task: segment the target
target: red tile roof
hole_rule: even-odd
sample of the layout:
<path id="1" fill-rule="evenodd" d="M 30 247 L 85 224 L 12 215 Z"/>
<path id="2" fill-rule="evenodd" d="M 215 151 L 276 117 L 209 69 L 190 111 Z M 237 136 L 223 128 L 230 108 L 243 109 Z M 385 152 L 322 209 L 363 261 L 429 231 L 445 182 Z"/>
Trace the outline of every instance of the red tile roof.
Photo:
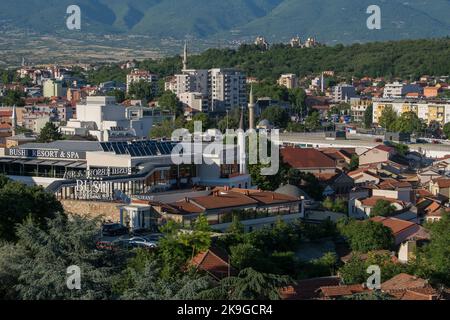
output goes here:
<path id="1" fill-rule="evenodd" d="M 196 268 L 204 271 L 214 276 L 215 278 L 220 279 L 227 277 L 229 275 L 234 275 L 238 272 L 229 264 L 229 257 L 227 253 L 220 249 L 212 247 L 208 250 L 204 252 L 198 254 L 190 261 L 190 265 L 194 266 Z"/>
<path id="2" fill-rule="evenodd" d="M 395 203 L 399 204 L 403 206 L 406 205 L 401 201 L 397 200 L 379 196 L 375 196 L 367 198 L 366 198 L 360 201 L 365 206 L 370 207 L 374 207 L 378 202 L 383 200 L 386 201 L 390 202 L 391 204 Z"/>
<path id="3" fill-rule="evenodd" d="M 395 150 L 393 147 L 391 147 L 384 145 L 379 145 L 374 148 L 375 149 L 376 149 L 387 152 L 391 152 Z"/>
<path id="4" fill-rule="evenodd" d="M 438 178 L 440 179 L 436 179 L 432 181 L 437 184 L 439 188 L 450 188 L 450 179 L 444 178 Z"/>
<path id="5" fill-rule="evenodd" d="M 284 162 L 288 164 L 293 168 L 300 169 L 330 168 L 335 168 L 335 161 L 321 152 L 315 149 L 309 148 L 302 149 L 300 148 L 285 148 L 281 150 L 281 154 Z"/>
<path id="6" fill-rule="evenodd" d="M 370 219 L 372 221 L 381 223 L 385 226 L 391 229 L 394 235 L 395 236 L 406 230 L 410 228 L 413 228 L 417 226 L 416 224 L 408 221 L 402 220 L 395 218 L 389 218 L 383 217 L 377 216 L 379 217 L 374 217 Z"/>
<path id="7" fill-rule="evenodd" d="M 283 300 L 309 300 L 321 298 L 318 290 L 320 287 L 329 286 L 337 286 L 342 280 L 338 277 L 323 277 L 321 278 L 315 278 L 298 281 L 296 285 L 287 287 L 280 290 L 281 296 Z"/>
<path id="8" fill-rule="evenodd" d="M 346 285 L 336 286 L 322 287 L 319 289 L 321 292 L 324 298 L 335 298 L 347 296 L 351 296 L 351 295 L 360 293 L 369 292 L 370 290 L 362 285 L 361 284 L 358 284 L 354 285 Z"/>

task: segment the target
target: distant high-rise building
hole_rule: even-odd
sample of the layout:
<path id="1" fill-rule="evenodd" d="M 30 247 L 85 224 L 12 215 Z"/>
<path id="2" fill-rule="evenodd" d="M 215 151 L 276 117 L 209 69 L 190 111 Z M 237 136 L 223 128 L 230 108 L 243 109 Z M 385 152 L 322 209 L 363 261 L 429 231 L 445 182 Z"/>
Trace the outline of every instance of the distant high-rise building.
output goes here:
<path id="1" fill-rule="evenodd" d="M 302 47 L 302 43 L 300 38 L 301 37 L 297 36 L 293 38 L 292 38 L 290 42 L 291 47 L 296 48 Z"/>
<path id="2" fill-rule="evenodd" d="M 265 50 L 268 50 L 270 45 L 269 44 L 264 37 L 260 36 L 258 36 L 255 40 L 254 44 L 260 47 Z"/>

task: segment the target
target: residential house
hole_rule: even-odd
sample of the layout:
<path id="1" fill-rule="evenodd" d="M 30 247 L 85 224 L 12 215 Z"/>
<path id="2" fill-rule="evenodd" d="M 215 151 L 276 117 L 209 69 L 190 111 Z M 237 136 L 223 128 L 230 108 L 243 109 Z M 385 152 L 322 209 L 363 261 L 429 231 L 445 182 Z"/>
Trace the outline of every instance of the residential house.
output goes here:
<path id="1" fill-rule="evenodd" d="M 216 280 L 220 280 L 227 277 L 232 276 L 237 274 L 237 270 L 230 265 L 230 258 L 228 254 L 223 250 L 216 247 L 212 247 L 206 251 L 202 252 L 198 254 L 190 261 L 189 265 L 198 270 L 204 271 L 210 275 Z"/>
<path id="2" fill-rule="evenodd" d="M 281 154 L 283 161 L 289 165 L 289 166 L 302 172 L 309 173 L 316 175 L 325 174 L 329 174 L 334 176 L 336 173 L 336 163 L 333 159 L 316 149 L 310 148 L 293 148 L 289 147 L 281 149 Z"/>
<path id="3" fill-rule="evenodd" d="M 420 238 L 421 239 L 426 239 L 427 235 L 423 228 L 419 225 L 411 222 L 390 217 L 381 217 L 377 216 L 379 217 L 374 217 L 369 220 L 380 223 L 389 228 L 390 228 L 394 236 L 395 245 L 397 246 L 408 240 Z"/>
<path id="4" fill-rule="evenodd" d="M 367 168 L 362 168 L 355 170 L 348 173 L 348 176 L 353 179 L 355 186 L 360 186 L 375 185 L 380 183 L 381 179 L 375 170 Z"/>
<path id="5" fill-rule="evenodd" d="M 360 155 L 359 162 L 360 166 L 362 167 L 366 165 L 380 163 L 384 163 L 389 161 L 396 153 L 395 149 L 392 147 L 387 146 L 383 145 L 379 145 L 367 151 Z"/>
<path id="6" fill-rule="evenodd" d="M 431 180 L 429 183 L 429 191 L 435 196 L 448 200 L 450 199 L 450 179 L 448 178 L 439 178 L 437 179 Z"/>

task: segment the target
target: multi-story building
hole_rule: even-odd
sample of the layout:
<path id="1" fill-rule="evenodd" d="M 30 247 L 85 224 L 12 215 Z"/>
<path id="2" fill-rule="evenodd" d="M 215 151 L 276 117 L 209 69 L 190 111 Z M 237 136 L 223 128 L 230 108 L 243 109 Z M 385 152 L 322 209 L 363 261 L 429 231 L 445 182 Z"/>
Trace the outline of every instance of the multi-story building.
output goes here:
<path id="1" fill-rule="evenodd" d="M 298 87 L 298 79 L 297 75 L 293 74 L 282 74 L 279 79 L 277 83 L 281 86 L 283 86 L 289 89 L 293 89 Z"/>
<path id="2" fill-rule="evenodd" d="M 436 122 L 443 125 L 450 121 L 450 101 L 444 100 L 409 99 L 373 99 L 373 123 L 378 123 L 383 111 L 386 107 L 390 107 L 399 115 L 408 112 L 413 112 L 417 114 L 419 118 L 424 120 L 428 125 L 432 122 Z"/>
<path id="3" fill-rule="evenodd" d="M 264 37 L 260 36 L 258 36 L 255 40 L 254 44 L 257 46 L 258 46 L 266 50 L 269 49 L 269 44 Z"/>
<path id="4" fill-rule="evenodd" d="M 341 84 L 332 88 L 332 99 L 336 102 L 347 102 L 351 100 L 349 99 L 356 97 L 356 88 L 351 85 L 347 84 Z"/>
<path id="5" fill-rule="evenodd" d="M 159 123 L 166 119 L 172 119 L 173 115 L 168 115 L 160 114 L 149 108 L 136 106 L 127 107 L 117 104 L 114 97 L 94 96 L 88 96 L 85 103 L 77 104 L 77 119 L 70 119 L 66 125 L 60 128 L 61 132 L 67 135 L 78 135 L 85 136 L 90 135 L 96 137 L 98 141 L 129 140 L 135 138 L 147 138 L 154 124 Z"/>
<path id="6" fill-rule="evenodd" d="M 65 96 L 62 85 L 62 82 L 53 79 L 49 79 L 43 82 L 43 96 L 47 98 L 56 97 L 61 97 Z"/>
<path id="7" fill-rule="evenodd" d="M 153 84 L 153 90 L 157 90 L 158 86 L 157 85 L 158 81 L 158 77 L 157 75 L 145 70 L 134 69 L 131 73 L 127 75 L 127 82 L 126 84 L 127 92 L 129 92 L 130 86 L 132 83 L 142 81 L 140 80 Z"/>
<path id="8" fill-rule="evenodd" d="M 372 100 L 369 98 L 363 98 L 355 97 L 357 98 L 352 98 L 350 99 L 351 111 L 351 115 L 353 119 L 353 121 L 358 122 L 364 122 L 364 117 L 367 109 L 371 104 L 372 106 Z"/>
<path id="9" fill-rule="evenodd" d="M 218 68 L 209 70 L 209 87 L 210 111 L 224 111 L 233 107 L 239 106 L 240 107 L 245 107 L 247 103 L 246 80 L 246 76 L 240 71 L 236 69 L 223 69 Z"/>
<path id="10" fill-rule="evenodd" d="M 395 83 L 390 83 L 385 85 L 384 89 L 383 98 L 400 98 L 404 97 L 408 94 L 414 93 L 421 94 L 423 93 L 423 89 L 420 85 L 414 84 L 406 84 L 398 82 L 393 82 Z"/>
<path id="11" fill-rule="evenodd" d="M 207 112 L 208 108 L 208 100 L 206 96 L 200 93 L 196 92 L 186 92 L 178 95 L 178 97 L 181 103 L 186 107 L 192 108 L 194 110 L 202 112 Z"/>

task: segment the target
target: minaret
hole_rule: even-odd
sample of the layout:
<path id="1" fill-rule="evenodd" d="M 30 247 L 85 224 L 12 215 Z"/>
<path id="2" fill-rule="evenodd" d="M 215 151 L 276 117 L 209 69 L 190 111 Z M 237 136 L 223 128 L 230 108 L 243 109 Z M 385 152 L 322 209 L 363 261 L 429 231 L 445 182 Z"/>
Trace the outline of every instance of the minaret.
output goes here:
<path id="1" fill-rule="evenodd" d="M 239 129 L 244 131 L 244 112 L 242 108 L 241 111 L 239 126 Z"/>
<path id="2" fill-rule="evenodd" d="M 17 119 L 16 109 L 16 105 L 13 106 L 13 107 L 11 119 L 12 121 L 12 136 L 14 136 L 16 135 Z"/>
<path id="3" fill-rule="evenodd" d="M 246 143 L 246 139 L 244 131 L 245 130 L 244 125 L 244 108 L 241 108 L 241 113 L 239 127 L 237 138 L 238 142 L 237 146 L 239 154 L 239 156 L 238 154 L 239 160 L 240 174 L 247 174 L 247 160 L 245 147 Z"/>
<path id="4" fill-rule="evenodd" d="M 255 116 L 254 112 L 255 107 L 253 91 L 253 86 L 251 86 L 249 101 L 248 107 L 249 111 L 249 130 L 251 130 L 255 129 Z"/>
<path id="5" fill-rule="evenodd" d="M 183 60 L 183 71 L 186 70 L 187 70 L 188 54 L 187 42 L 186 40 L 184 45 Z"/>

